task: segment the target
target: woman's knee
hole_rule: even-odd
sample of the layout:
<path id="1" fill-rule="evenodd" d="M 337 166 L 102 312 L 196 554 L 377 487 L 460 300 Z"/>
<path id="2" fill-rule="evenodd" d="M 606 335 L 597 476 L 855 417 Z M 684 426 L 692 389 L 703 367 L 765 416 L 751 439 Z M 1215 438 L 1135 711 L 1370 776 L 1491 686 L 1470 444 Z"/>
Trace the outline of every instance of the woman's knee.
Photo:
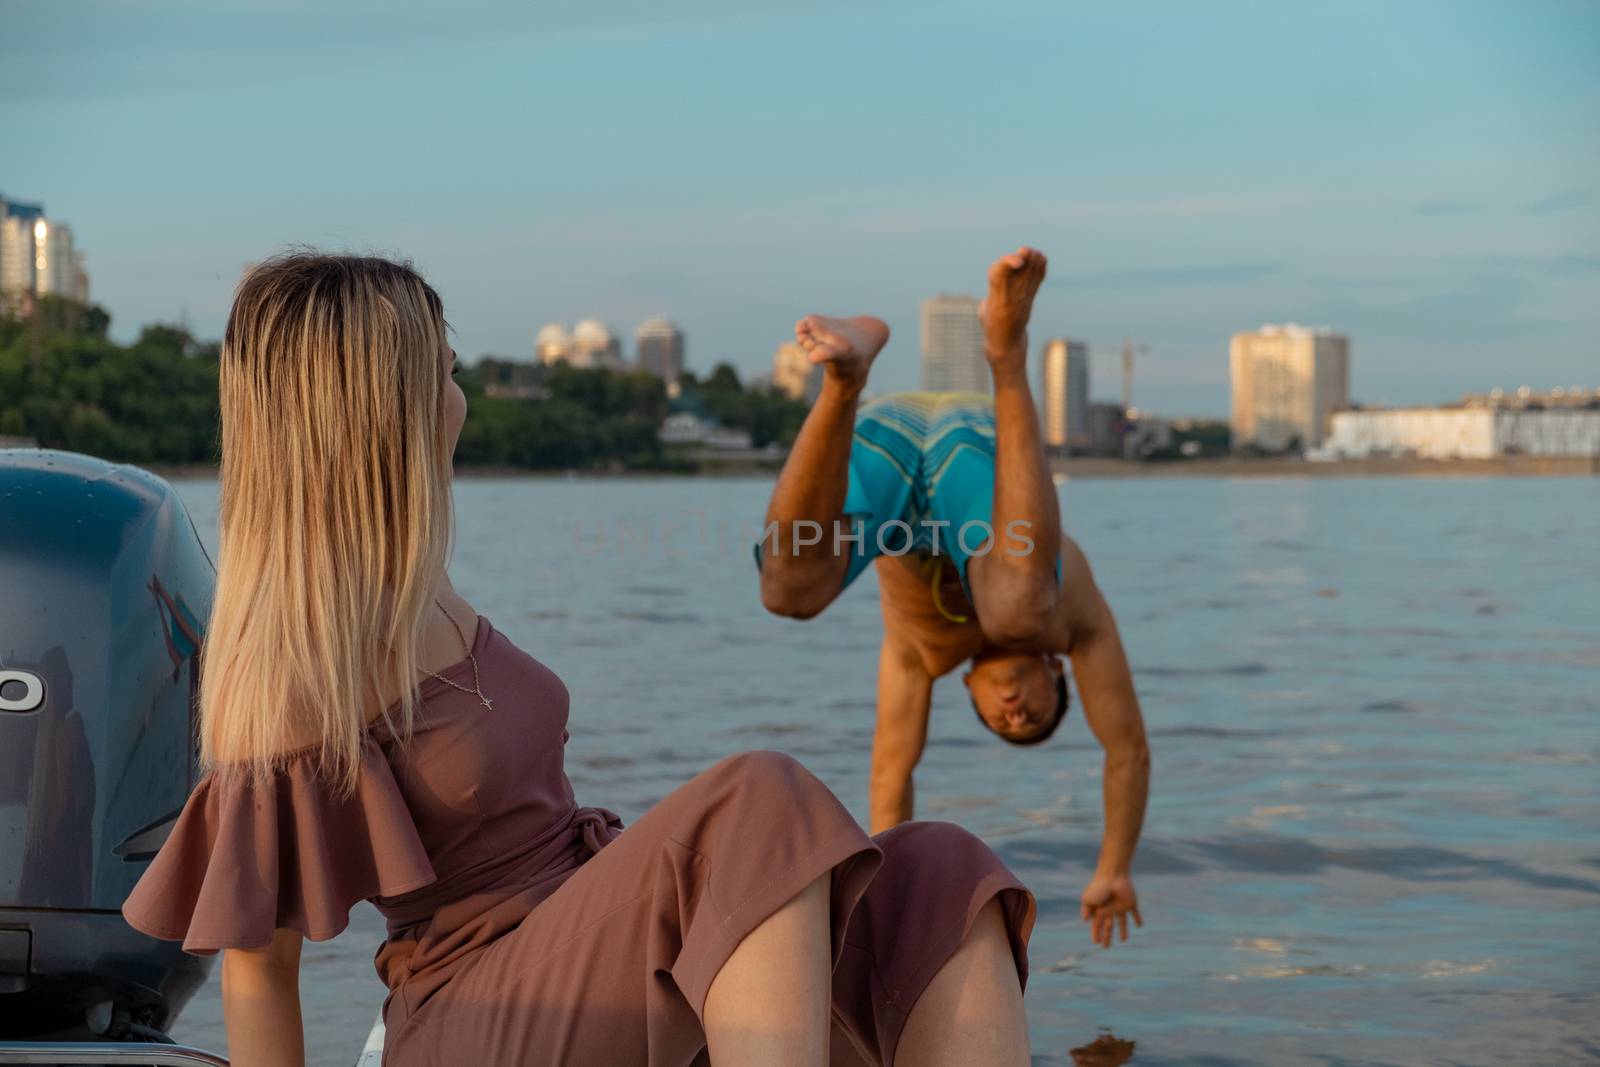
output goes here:
<path id="1" fill-rule="evenodd" d="M 976 834 L 951 822 L 906 822 L 873 838 L 884 854 L 883 868 L 878 877 L 883 884 L 880 891 L 895 899 L 940 900 L 965 912 L 974 894 L 991 891 L 1007 905 L 1011 903 L 1008 889 L 1027 894 L 997 854 Z"/>
<path id="2" fill-rule="evenodd" d="M 794 757 L 773 750 L 751 750 L 725 758 L 706 772 L 724 787 L 747 793 L 773 796 L 781 800 L 790 800 L 799 795 L 821 790 L 825 792 L 826 787 Z"/>
<path id="3" fill-rule="evenodd" d="M 973 856 L 984 858 L 986 867 L 990 861 L 998 864 L 998 859 L 986 843 L 974 833 L 954 823 L 938 821 L 910 821 L 898 825 L 875 836 L 875 840 L 889 858 L 897 854 L 914 854 L 929 862 L 962 866 L 970 864 Z"/>

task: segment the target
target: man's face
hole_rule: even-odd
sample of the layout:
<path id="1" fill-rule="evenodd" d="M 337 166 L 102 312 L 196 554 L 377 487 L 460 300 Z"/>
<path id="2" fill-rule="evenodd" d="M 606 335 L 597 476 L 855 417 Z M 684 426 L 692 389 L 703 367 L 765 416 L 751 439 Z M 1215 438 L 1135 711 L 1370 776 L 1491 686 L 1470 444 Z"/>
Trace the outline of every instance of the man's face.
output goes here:
<path id="1" fill-rule="evenodd" d="M 1010 741 L 1028 741 L 1055 721 L 1058 703 L 1058 681 L 1064 669 L 1058 656 L 992 650 L 979 655 L 964 678 L 978 715 L 991 730 Z"/>

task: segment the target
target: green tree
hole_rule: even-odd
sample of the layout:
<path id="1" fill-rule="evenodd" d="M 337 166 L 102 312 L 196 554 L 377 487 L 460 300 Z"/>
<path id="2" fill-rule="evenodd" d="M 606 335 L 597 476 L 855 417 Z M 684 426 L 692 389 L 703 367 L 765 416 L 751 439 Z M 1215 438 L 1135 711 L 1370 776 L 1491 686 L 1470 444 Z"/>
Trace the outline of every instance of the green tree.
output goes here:
<path id="1" fill-rule="evenodd" d="M 187 463 L 214 459 L 217 434 L 217 371 L 215 346 L 197 346 L 184 330 L 172 327 L 148 327 L 133 346 L 120 346 L 106 337 L 110 317 L 102 310 L 56 297 L 39 298 L 27 320 L 0 320 L 0 426 L 37 440 L 42 446 L 84 452 L 115 461 Z"/>

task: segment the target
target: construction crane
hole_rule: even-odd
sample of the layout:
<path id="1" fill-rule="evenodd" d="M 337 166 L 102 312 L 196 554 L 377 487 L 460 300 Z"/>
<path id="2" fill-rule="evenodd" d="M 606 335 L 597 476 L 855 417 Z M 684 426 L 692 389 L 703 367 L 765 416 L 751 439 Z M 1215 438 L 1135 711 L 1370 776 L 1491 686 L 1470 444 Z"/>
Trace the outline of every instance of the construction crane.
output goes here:
<path id="1" fill-rule="evenodd" d="M 1122 383 L 1121 403 L 1125 412 L 1132 409 L 1132 393 L 1135 356 L 1143 356 L 1149 353 L 1148 345 L 1124 338 L 1119 348 L 1096 345 L 1091 347 L 1094 352 L 1102 354 L 1119 353 L 1121 361 Z"/>
<path id="2" fill-rule="evenodd" d="M 1135 355 L 1147 355 L 1149 350 L 1147 345 L 1124 339 L 1121 349 L 1123 389 L 1122 390 L 1122 405 L 1125 412 L 1133 410 L 1132 395 L 1134 360 Z"/>

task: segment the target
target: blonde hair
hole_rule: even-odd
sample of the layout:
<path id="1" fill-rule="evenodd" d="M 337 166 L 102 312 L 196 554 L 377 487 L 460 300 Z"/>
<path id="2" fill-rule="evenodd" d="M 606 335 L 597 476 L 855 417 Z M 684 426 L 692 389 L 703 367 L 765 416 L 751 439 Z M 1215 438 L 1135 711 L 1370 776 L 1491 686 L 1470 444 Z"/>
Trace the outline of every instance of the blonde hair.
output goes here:
<path id="1" fill-rule="evenodd" d="M 451 538 L 450 458 L 442 427 L 449 347 L 440 298 L 409 265 L 378 258 L 295 252 L 258 264 L 240 281 L 227 324 L 220 358 L 221 444 L 220 548 L 217 587 L 204 647 L 200 702 L 201 756 L 207 766 L 266 777 L 292 754 L 312 750 L 319 771 L 347 792 L 356 786 L 368 710 L 386 692 L 403 695 L 381 715 L 400 737 L 409 734 L 415 714 L 418 642 L 437 593 Z"/>

